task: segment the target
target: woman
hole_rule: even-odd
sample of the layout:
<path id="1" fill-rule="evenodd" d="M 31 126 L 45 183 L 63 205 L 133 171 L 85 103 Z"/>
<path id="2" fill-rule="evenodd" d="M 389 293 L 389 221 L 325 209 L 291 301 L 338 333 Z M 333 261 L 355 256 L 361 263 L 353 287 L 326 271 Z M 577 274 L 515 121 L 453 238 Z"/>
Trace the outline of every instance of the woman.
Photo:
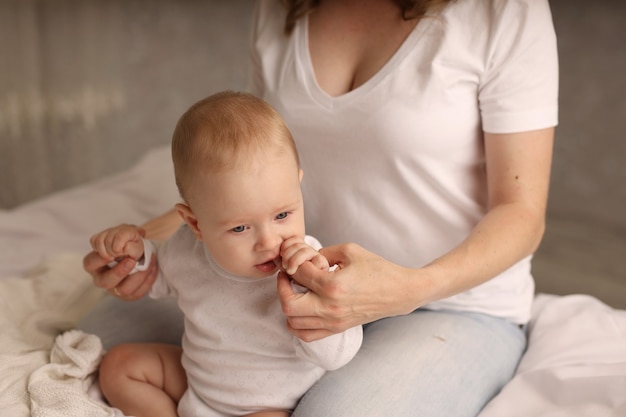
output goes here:
<path id="1" fill-rule="evenodd" d="M 253 91 L 277 108 L 292 131 L 302 158 L 307 229 L 327 247 L 321 252 L 341 269 L 328 274 L 303 266 L 294 278 L 312 291 L 294 295 L 284 276 L 277 286 L 291 332 L 304 340 L 316 339 L 365 323 L 363 348 L 349 365 L 324 377 L 301 401 L 293 416 L 475 416 L 512 376 L 526 343 L 523 325 L 528 322 L 534 287 L 529 263 L 543 236 L 557 102 L 558 74 L 555 36 L 547 0 L 500 0 L 412 1 L 370 0 L 287 1 L 287 9 L 276 0 L 259 1 L 253 32 Z M 140 298 L 152 284 L 152 271 L 125 277 L 133 262 L 108 270 L 96 254 L 85 256 L 85 267 L 93 276 L 96 284 L 127 300 Z M 145 226 L 154 239 L 156 230 L 167 236 L 179 221 L 168 215 Z"/>

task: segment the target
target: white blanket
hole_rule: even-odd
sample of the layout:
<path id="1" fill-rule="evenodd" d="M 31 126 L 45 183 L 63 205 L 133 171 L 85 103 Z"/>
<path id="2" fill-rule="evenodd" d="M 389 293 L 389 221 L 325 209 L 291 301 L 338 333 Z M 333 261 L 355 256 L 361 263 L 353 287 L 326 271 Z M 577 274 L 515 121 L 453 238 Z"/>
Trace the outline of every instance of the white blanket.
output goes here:
<path id="1" fill-rule="evenodd" d="M 0 280 L 0 330 L 2 337 L 0 348 L 0 415 L 4 417 L 100 417 L 110 417 L 115 415 L 115 411 L 96 399 L 92 399 L 86 394 L 94 382 L 95 373 L 103 351 L 99 338 L 76 330 L 70 330 L 78 319 L 105 294 L 92 286 L 90 277 L 82 270 L 82 256 L 76 254 L 58 255 L 46 261 L 26 276 L 19 278 L 8 278 Z"/>
<path id="2" fill-rule="evenodd" d="M 535 301 L 530 329 L 529 346 L 519 366 L 515 377 L 483 411 L 481 417 L 626 417 L 626 311 L 613 309 L 588 295 L 552 296 L 540 294 Z"/>

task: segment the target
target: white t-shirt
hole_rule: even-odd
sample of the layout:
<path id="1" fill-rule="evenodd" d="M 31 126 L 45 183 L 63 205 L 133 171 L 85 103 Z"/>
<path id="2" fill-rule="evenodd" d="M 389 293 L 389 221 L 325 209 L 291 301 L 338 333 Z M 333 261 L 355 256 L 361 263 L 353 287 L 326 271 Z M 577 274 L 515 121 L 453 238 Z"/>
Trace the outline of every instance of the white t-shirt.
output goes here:
<path id="1" fill-rule="evenodd" d="M 558 102 L 558 68 L 555 33 L 547 0 L 457 0 L 436 16 L 422 19 L 399 49 L 380 71 L 363 85 L 339 97 L 331 97 L 317 85 L 308 50 L 308 18 L 299 20 L 291 36 L 284 35 L 285 11 L 278 0 L 262 0 L 258 5 L 252 39 L 252 90 L 275 107 L 285 119 L 298 146 L 304 172 L 303 186 L 307 229 L 327 245 L 355 242 L 395 263 L 409 267 L 420 267 L 447 252 L 464 240 L 487 211 L 485 160 L 482 132 L 507 133 L 552 127 L 557 124 Z M 464 293 L 430 304 L 429 308 L 480 311 L 522 323 L 528 321 L 534 289 L 529 256 L 493 279 Z"/>
<path id="2" fill-rule="evenodd" d="M 315 342 L 305 343 L 288 332 L 277 294 L 276 274 L 259 280 L 233 275 L 223 270 L 214 260 L 203 245 L 185 224 L 158 249 L 159 275 L 149 294 L 154 298 L 175 296 L 184 315 L 185 329 L 182 342 L 183 351 L 182 362 L 187 375 L 189 388 L 178 405 L 179 415 L 187 417 L 239 416 L 262 410 L 293 409 L 303 394 L 328 370 L 337 369 L 351 360 L 361 346 L 362 330 L 360 326 Z M 322 246 L 313 238 L 306 235 L 305 242 L 318 249 Z"/>

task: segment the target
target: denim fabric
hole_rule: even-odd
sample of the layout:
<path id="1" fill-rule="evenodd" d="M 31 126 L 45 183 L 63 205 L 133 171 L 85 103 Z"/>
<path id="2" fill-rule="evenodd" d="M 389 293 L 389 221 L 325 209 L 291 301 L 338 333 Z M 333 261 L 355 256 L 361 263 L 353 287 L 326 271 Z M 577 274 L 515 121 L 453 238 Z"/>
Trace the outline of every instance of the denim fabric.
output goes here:
<path id="1" fill-rule="evenodd" d="M 512 377 L 526 345 L 526 337 L 524 329 L 503 319 L 477 313 L 418 310 L 412 314 L 380 320 L 364 327 L 364 343 L 356 357 L 345 367 L 327 374 L 303 397 L 292 417 L 348 417 L 352 416 L 383 417 L 475 417 L 486 404 Z"/>

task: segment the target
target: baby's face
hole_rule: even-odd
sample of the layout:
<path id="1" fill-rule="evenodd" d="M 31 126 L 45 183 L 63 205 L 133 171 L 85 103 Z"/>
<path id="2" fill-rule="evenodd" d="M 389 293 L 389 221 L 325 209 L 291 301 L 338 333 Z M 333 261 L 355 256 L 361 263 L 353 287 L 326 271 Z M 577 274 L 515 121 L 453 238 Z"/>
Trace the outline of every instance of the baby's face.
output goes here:
<path id="1" fill-rule="evenodd" d="M 194 184 L 198 187 L 192 209 L 198 221 L 198 238 L 201 239 L 217 263 L 225 270 L 233 274 L 253 278 L 263 278 L 273 274 L 278 270 L 274 262 L 279 256 L 281 243 L 286 239 L 293 236 L 303 237 L 305 232 L 304 221 L 303 200 L 300 185 L 301 173 L 292 155 L 286 152 L 279 155 L 262 153 L 249 164 L 208 176 Z"/>

